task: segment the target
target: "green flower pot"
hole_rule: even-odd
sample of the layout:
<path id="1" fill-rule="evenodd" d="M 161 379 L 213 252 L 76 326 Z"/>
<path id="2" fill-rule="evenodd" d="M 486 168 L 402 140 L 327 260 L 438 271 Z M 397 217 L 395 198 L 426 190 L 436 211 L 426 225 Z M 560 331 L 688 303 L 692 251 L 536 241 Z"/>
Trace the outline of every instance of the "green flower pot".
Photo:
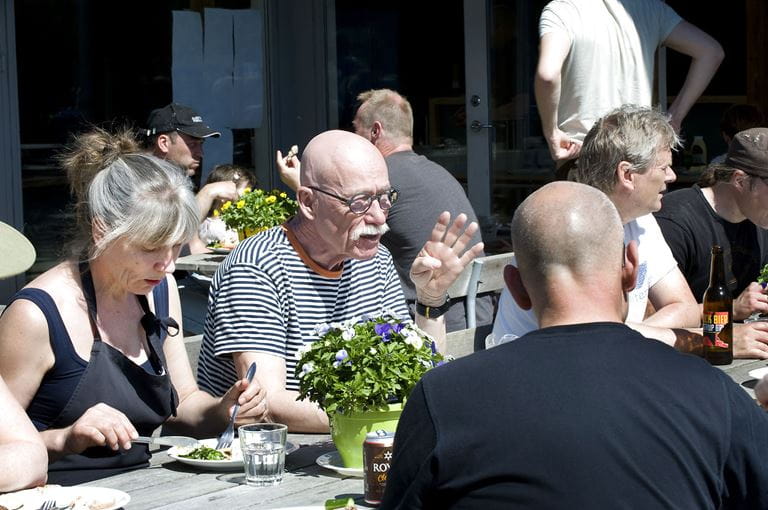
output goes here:
<path id="1" fill-rule="evenodd" d="M 346 468 L 363 469 L 363 443 L 367 434 L 379 430 L 385 430 L 389 432 L 395 432 L 403 407 L 402 403 L 388 405 L 387 409 L 360 412 L 336 413 L 331 416 L 331 434 L 336 447 Z"/>

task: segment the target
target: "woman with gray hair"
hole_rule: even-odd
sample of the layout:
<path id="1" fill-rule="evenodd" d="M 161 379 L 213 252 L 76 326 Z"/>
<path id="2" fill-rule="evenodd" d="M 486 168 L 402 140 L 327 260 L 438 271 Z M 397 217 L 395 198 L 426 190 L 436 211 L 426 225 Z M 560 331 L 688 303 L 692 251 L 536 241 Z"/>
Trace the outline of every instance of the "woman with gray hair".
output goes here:
<path id="1" fill-rule="evenodd" d="M 76 484 L 148 465 L 148 446 L 131 443 L 138 435 L 150 435 L 163 422 L 186 435 L 211 436 L 225 428 L 232 405 L 240 402 L 240 422 L 263 420 L 267 415 L 265 394 L 258 384 L 239 379 L 222 398 L 215 398 L 197 388 L 181 335 L 181 311 L 177 288 L 171 274 L 180 248 L 197 231 L 198 211 L 188 178 L 177 166 L 141 153 L 129 130 L 113 135 L 99 129 L 77 137 L 73 149 L 62 159 L 77 202 L 75 208 L 77 228 L 67 259 L 39 276 L 14 296 L 0 321 L 0 373 L 43 437 L 50 458 L 49 479 L 51 483 Z"/>

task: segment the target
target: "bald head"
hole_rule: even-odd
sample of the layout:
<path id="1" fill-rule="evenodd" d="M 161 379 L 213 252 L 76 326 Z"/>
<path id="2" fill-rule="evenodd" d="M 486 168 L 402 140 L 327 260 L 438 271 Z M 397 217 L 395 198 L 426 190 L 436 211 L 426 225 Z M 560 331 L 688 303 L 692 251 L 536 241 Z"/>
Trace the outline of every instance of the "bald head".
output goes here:
<path id="1" fill-rule="evenodd" d="M 345 189 L 347 183 L 359 177 L 368 178 L 387 176 L 387 167 L 382 155 L 371 143 L 357 135 L 346 131 L 336 130 L 330 130 L 322 133 L 314 137 L 306 147 L 303 156 L 301 168 L 300 182 L 302 186 L 330 186 L 340 189 Z M 355 192 L 354 188 L 346 191 Z"/>
<path id="2" fill-rule="evenodd" d="M 619 216 L 613 204 L 604 193 L 590 186 L 571 182 L 554 182 L 541 188 L 527 198 L 516 211 L 512 224 L 513 245 L 523 281 L 534 282 L 550 281 L 552 277 L 566 273 L 577 279 L 584 277 L 594 278 L 597 274 L 605 274 L 610 278 L 618 278 L 623 257 L 623 230 Z"/>

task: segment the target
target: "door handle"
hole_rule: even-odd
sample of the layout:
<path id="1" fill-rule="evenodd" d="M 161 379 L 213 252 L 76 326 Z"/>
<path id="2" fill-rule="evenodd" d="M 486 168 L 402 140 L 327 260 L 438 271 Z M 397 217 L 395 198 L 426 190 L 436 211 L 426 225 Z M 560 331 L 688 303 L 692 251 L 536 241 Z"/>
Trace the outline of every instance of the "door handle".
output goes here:
<path id="1" fill-rule="evenodd" d="M 478 132 L 482 130 L 480 129 L 490 129 L 494 127 L 493 124 L 482 124 L 480 121 L 476 120 L 470 124 L 470 129 L 473 131 Z"/>

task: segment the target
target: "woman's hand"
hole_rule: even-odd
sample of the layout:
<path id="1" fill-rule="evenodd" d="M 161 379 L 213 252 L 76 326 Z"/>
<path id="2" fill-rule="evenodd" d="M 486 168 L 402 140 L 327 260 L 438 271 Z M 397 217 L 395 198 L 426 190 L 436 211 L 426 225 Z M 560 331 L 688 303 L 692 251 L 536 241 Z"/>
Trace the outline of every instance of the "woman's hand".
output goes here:
<path id="1" fill-rule="evenodd" d="M 251 423 L 268 421 L 269 417 L 266 392 L 255 378 L 249 385 L 248 380 L 243 378 L 236 382 L 221 399 L 220 406 L 221 411 L 224 415 L 225 423 L 230 419 L 233 407 L 238 402 L 240 406 L 236 420 L 236 426 Z"/>
<path id="2" fill-rule="evenodd" d="M 102 402 L 88 409 L 76 422 L 65 429 L 66 433 L 64 447 L 65 453 L 79 453 L 90 447 L 97 446 L 106 446 L 114 450 L 131 448 L 131 439 L 137 437 L 138 433 L 128 418 L 121 412 Z"/>

